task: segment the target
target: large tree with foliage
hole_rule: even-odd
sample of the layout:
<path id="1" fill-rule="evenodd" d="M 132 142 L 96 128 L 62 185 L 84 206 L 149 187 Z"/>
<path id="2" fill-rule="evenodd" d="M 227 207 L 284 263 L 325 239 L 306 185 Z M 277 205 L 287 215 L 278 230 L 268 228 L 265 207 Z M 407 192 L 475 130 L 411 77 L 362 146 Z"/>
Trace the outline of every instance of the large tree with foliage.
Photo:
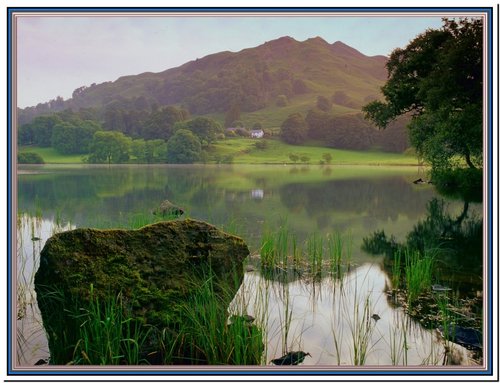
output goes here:
<path id="1" fill-rule="evenodd" d="M 168 163 L 192 163 L 200 159 L 201 149 L 201 144 L 199 138 L 190 131 L 185 129 L 179 129 L 170 139 L 167 143 L 167 159 Z"/>
<path id="2" fill-rule="evenodd" d="M 114 131 L 98 131 L 94 134 L 92 142 L 90 145 L 90 153 L 88 158 L 88 162 L 93 163 L 124 163 L 128 162 L 132 139 L 124 135 L 123 133 Z"/>
<path id="3" fill-rule="evenodd" d="M 52 130 L 52 147 L 62 154 L 81 154 L 88 153 L 93 139 L 94 133 L 102 128 L 96 121 L 83 121 L 79 120 L 74 124 L 67 122 L 62 122 L 54 126 Z"/>
<path id="4" fill-rule="evenodd" d="M 52 131 L 55 125 L 60 124 L 63 120 L 58 115 L 54 114 L 52 115 L 36 117 L 31 123 L 22 125 L 18 130 L 18 141 L 19 145 L 34 145 L 42 147 L 47 147 L 51 146 Z"/>
<path id="5" fill-rule="evenodd" d="M 463 160 L 470 168 L 481 167 L 483 149 L 482 145 L 483 75 L 483 24 L 481 19 L 444 19 L 442 29 L 430 29 L 418 36 L 404 49 L 398 48 L 391 53 L 387 65 L 389 79 L 381 89 L 386 101 L 373 101 L 364 107 L 365 116 L 381 128 L 385 128 L 389 122 L 401 115 L 410 114 L 412 118 L 409 127 L 410 140 L 420 156 L 431 164 L 434 169 L 457 167 Z"/>
<path id="6" fill-rule="evenodd" d="M 281 136 L 284 141 L 291 144 L 301 144 L 307 139 L 308 129 L 306 121 L 300 113 L 295 113 L 290 115 L 282 124 L 281 129 Z"/>
<path id="7" fill-rule="evenodd" d="M 161 139 L 167 141 L 174 133 L 174 127 L 176 123 L 186 120 L 189 116 L 189 114 L 186 110 L 172 106 L 167 106 L 152 112 L 145 122 L 140 137 L 141 137 L 147 140 Z"/>
<path id="8" fill-rule="evenodd" d="M 179 125 L 182 129 L 186 129 L 192 132 L 196 136 L 198 137 L 201 143 L 209 145 L 216 139 L 217 133 L 223 132 L 222 126 L 216 121 L 210 118 L 204 117 L 198 117 L 193 119 Z"/>

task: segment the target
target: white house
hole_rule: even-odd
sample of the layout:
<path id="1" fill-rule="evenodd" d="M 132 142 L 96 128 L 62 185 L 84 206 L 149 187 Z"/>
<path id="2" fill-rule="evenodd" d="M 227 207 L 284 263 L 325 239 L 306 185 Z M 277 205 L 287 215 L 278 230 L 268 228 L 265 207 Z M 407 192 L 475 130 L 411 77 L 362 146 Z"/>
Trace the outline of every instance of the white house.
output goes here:
<path id="1" fill-rule="evenodd" d="M 255 130 L 250 130 L 250 136 L 253 138 L 263 138 L 264 136 L 264 131 L 261 129 L 253 129 Z"/>

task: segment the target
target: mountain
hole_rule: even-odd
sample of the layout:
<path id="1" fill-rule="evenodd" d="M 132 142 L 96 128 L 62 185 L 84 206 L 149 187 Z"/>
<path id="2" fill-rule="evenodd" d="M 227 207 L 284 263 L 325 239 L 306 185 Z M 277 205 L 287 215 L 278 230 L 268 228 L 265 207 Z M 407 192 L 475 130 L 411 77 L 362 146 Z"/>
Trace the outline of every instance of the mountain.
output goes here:
<path id="1" fill-rule="evenodd" d="M 253 112 L 274 106 L 279 96 L 285 96 L 289 105 L 309 103 L 313 107 L 317 96 L 322 95 L 332 100 L 344 112 L 359 111 L 361 106 L 379 96 L 379 89 L 386 79 L 386 57 L 380 56 L 369 57 L 339 41 L 330 44 L 318 36 L 301 42 L 289 37 L 281 37 L 256 47 L 234 52 L 225 51 L 188 62 L 183 65 L 157 73 L 148 72 L 137 75 L 122 77 L 113 82 L 83 86 L 74 91 L 71 99 L 65 101 L 59 99 L 20 111 L 20 118 L 71 108 L 75 110 L 82 108 L 105 108 L 117 103 L 128 103 L 127 107 L 145 108 L 154 105 L 174 105 L 183 106 L 193 115 L 224 113 L 236 103 L 242 112 Z"/>

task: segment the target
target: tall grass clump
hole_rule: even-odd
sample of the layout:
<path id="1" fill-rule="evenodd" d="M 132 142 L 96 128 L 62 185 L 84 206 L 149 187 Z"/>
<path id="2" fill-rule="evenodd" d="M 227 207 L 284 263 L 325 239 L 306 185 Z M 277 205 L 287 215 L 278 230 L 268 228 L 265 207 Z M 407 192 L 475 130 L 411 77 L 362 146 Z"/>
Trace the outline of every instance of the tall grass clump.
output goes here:
<path id="1" fill-rule="evenodd" d="M 399 290 L 402 284 L 403 280 L 402 269 L 401 262 L 402 254 L 401 250 L 397 250 L 394 254 L 394 258 L 393 258 L 391 278 L 392 286 L 393 290 Z"/>
<path id="2" fill-rule="evenodd" d="M 141 355 L 142 348 L 151 330 L 138 319 L 129 317 L 129 311 L 121 294 L 107 298 L 102 301 L 97 297 L 91 284 L 88 306 L 80 308 L 75 317 L 81 324 L 79 328 L 79 338 L 74 350 L 73 364 L 106 365 L 113 365 L 124 364 L 133 365 L 144 364 L 145 360 Z"/>
<path id="3" fill-rule="evenodd" d="M 334 233 L 327 236 L 326 243 L 326 250 L 330 268 L 330 272 L 337 275 L 338 277 L 342 277 L 342 267 L 345 266 L 349 267 L 351 262 L 352 254 L 352 240 L 349 235 L 347 239 L 342 237 L 339 233 Z"/>
<path id="4" fill-rule="evenodd" d="M 353 365 L 359 366 L 365 364 L 374 328 L 372 322 L 370 311 L 370 300 L 368 296 L 365 301 L 361 303 L 356 302 L 354 306 L 353 317 L 351 322 L 349 322 L 349 326 L 353 343 L 352 358 Z"/>
<path id="5" fill-rule="evenodd" d="M 314 233 L 306 242 L 307 246 L 307 253 L 310 270 L 313 277 L 321 277 L 323 262 L 324 254 L 324 244 L 323 239 Z"/>
<path id="6" fill-rule="evenodd" d="M 289 271 L 292 269 L 300 274 L 307 273 L 313 278 L 321 278 L 325 269 L 330 271 L 330 273 L 340 277 L 345 267 L 349 267 L 351 261 L 352 249 L 350 236 L 346 240 L 338 233 L 328 234 L 325 238 L 317 233 L 313 233 L 302 242 L 298 243 L 296 234 L 290 232 L 286 225 L 282 225 L 275 231 L 266 231 L 263 236 L 261 242 L 260 255 L 262 271 Z"/>
<path id="7" fill-rule="evenodd" d="M 289 258 L 293 259 L 294 263 L 298 262 L 297 253 L 297 245 L 296 236 L 291 233 L 286 225 L 281 225 L 276 232 L 271 232 L 269 231 L 264 234 L 261 241 L 261 264 L 264 269 L 282 268 L 286 270 L 288 267 Z"/>
<path id="8" fill-rule="evenodd" d="M 180 326 L 177 339 L 178 348 L 183 354 L 178 356 L 185 362 L 191 364 L 230 365 L 257 365 L 261 364 L 264 348 L 262 331 L 255 325 L 251 323 L 242 316 L 233 316 L 230 320 L 226 306 L 219 303 L 227 301 L 227 297 L 222 297 L 229 292 L 216 286 L 213 276 L 210 276 L 198 290 L 181 308 L 183 322 Z"/>
<path id="9" fill-rule="evenodd" d="M 396 318 L 394 327 L 391 327 L 389 334 L 389 343 L 391 362 L 393 366 L 404 365 L 408 365 L 408 354 L 409 346 L 408 335 L 410 330 L 409 327 L 409 320 L 410 320 L 408 316 L 402 316 L 398 315 Z"/>
<path id="10" fill-rule="evenodd" d="M 425 291 L 430 289 L 431 287 L 435 261 L 434 256 L 427 252 L 422 255 L 417 251 L 406 251 L 405 258 L 405 277 L 408 306 L 411 308 L 416 298 Z"/>
<path id="11" fill-rule="evenodd" d="M 353 280 L 340 284 L 339 294 L 336 294 L 336 301 L 333 308 L 332 325 L 333 345 L 336 355 L 337 364 L 340 365 L 348 354 L 350 357 L 350 364 L 356 366 L 361 366 L 366 364 L 370 353 L 374 351 L 376 345 L 384 338 L 380 332 L 376 333 L 377 321 L 373 316 L 372 287 L 366 292 L 364 287 L 358 284 L 358 278 L 355 276 Z M 362 285 L 367 281 L 363 280 Z"/>

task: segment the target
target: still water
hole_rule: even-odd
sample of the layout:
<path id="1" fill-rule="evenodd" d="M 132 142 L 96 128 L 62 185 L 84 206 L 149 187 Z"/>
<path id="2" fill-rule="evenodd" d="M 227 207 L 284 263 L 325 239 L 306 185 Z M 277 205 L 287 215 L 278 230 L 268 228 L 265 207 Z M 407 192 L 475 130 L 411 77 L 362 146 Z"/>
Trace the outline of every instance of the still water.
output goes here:
<path id="1" fill-rule="evenodd" d="M 430 201 L 439 199 L 451 218 L 465 214 L 476 220 L 482 220 L 482 205 L 447 200 L 437 194 L 432 185 L 415 185 L 412 181 L 426 176 L 422 169 L 401 167 L 191 166 L 114 166 L 110 167 L 60 166 L 24 166 L 18 168 L 18 204 L 16 277 L 17 281 L 17 364 L 28 366 L 40 359 L 48 358 L 48 349 L 36 302 L 33 280 L 38 264 L 39 254 L 46 240 L 54 233 L 78 227 L 135 227 L 166 199 L 182 207 L 187 217 L 206 221 L 240 236 L 247 242 L 253 259 L 258 259 L 263 234 L 285 225 L 301 242 L 313 234 L 320 236 L 335 234 L 348 239 L 351 267 L 340 279 L 327 276 L 320 280 L 301 278 L 283 280 L 268 278 L 260 274 L 257 268 L 248 268 L 244 281 L 229 310 L 235 313 L 249 313 L 265 329 L 266 345 L 265 363 L 291 350 L 303 350 L 312 354 L 303 361 L 305 365 L 325 366 L 348 365 L 441 365 L 443 360 L 443 347 L 434 330 L 425 330 L 386 295 L 391 283 L 382 256 L 374 256 L 362 250 L 363 239 L 380 230 L 402 243 L 419 222 L 427 218 Z M 450 268 L 456 272 L 455 287 L 463 289 L 480 289 L 482 249 L 480 243 L 471 259 L 463 258 L 451 260 Z M 359 359 L 360 333 L 367 337 L 361 348 L 367 352 Z M 370 317 L 375 313 L 381 318 L 376 321 Z"/>

